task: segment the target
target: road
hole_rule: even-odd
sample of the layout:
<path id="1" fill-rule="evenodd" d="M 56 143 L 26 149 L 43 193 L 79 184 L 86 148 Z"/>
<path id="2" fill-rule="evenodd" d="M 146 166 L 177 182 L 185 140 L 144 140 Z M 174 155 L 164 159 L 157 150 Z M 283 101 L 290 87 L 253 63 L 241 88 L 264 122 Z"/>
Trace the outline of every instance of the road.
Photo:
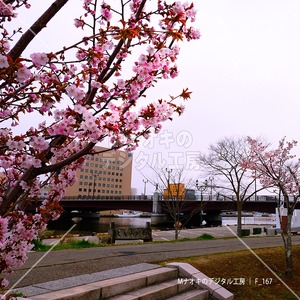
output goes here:
<path id="1" fill-rule="evenodd" d="M 128 245 L 118 245 L 77 250 L 67 250 L 51 251 L 45 256 L 46 252 L 31 252 L 26 263 L 12 274 L 8 278 L 12 284 L 18 281 L 37 261 L 41 260 L 37 266 L 33 268 L 17 286 L 18 287 L 26 286 L 58 279 L 108 270 L 140 263 L 155 263 L 163 261 L 172 260 L 178 258 L 234 251 L 279 246 L 283 245 L 282 240 L 280 236 L 268 237 L 264 236 L 244 238 L 242 240 L 235 238 L 233 232 L 228 232 L 227 236 L 231 235 L 233 238 L 220 238 L 212 240 L 195 241 L 156 243 Z M 293 236 L 293 244 L 300 244 L 300 236 Z M 166 231 L 160 234 L 165 235 Z"/>

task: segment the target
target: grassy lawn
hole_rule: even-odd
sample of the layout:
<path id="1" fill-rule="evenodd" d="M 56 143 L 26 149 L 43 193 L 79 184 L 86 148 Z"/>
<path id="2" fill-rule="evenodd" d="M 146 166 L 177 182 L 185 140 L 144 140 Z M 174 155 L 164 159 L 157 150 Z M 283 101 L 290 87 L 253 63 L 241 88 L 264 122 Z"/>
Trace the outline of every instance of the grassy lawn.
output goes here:
<path id="1" fill-rule="evenodd" d="M 277 300 L 300 299 L 300 246 L 296 245 L 293 249 L 293 259 L 294 275 L 292 279 L 285 278 L 284 271 L 285 267 L 284 252 L 283 247 L 268 248 L 255 250 L 255 253 L 283 280 L 299 297 L 295 297 L 280 281 L 276 276 L 269 271 L 253 254 L 246 250 L 234 252 L 209 255 L 181 259 L 175 260 L 182 262 L 189 263 L 202 272 L 216 281 L 234 294 L 236 300 L 255 300 L 259 299 L 270 300 Z"/>

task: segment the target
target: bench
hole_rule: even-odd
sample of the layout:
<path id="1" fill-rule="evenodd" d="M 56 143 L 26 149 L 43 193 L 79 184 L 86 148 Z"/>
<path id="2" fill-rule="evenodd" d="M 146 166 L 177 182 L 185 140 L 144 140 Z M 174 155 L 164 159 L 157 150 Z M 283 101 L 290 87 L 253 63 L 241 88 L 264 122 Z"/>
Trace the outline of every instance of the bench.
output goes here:
<path id="1" fill-rule="evenodd" d="M 114 244 L 116 240 L 142 240 L 146 242 L 152 241 L 152 232 L 150 222 L 146 222 L 146 227 L 116 227 L 115 223 L 111 221 L 110 226 L 110 228 L 108 232 L 110 239 L 111 243 Z"/>

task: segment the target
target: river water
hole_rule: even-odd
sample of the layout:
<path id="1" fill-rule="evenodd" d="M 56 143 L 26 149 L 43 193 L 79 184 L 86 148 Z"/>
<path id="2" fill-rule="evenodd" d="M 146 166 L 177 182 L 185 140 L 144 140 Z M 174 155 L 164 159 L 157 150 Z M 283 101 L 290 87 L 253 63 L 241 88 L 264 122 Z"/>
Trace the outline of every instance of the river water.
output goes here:
<path id="1" fill-rule="evenodd" d="M 48 225 L 48 230 L 54 230 L 58 233 L 63 233 L 70 229 L 76 223 L 76 227 L 71 231 L 75 234 L 90 234 L 94 232 L 101 233 L 107 233 L 111 222 L 115 222 L 116 226 L 129 227 L 145 227 L 147 222 L 150 222 L 152 228 L 163 229 L 174 229 L 172 221 L 168 221 L 163 217 L 150 217 L 144 218 L 139 217 L 131 218 L 127 217 L 125 218 L 111 217 L 89 218 L 81 218 L 75 217 L 73 218 L 66 218 L 60 219 Z M 242 217 L 242 225 L 275 225 L 276 221 L 275 216 L 261 217 Z M 237 218 L 232 216 L 228 217 L 222 217 L 222 226 L 231 225 L 237 225 Z M 192 224 L 192 226 L 197 227 L 197 224 Z M 199 220 L 195 222 L 199 224 Z"/>

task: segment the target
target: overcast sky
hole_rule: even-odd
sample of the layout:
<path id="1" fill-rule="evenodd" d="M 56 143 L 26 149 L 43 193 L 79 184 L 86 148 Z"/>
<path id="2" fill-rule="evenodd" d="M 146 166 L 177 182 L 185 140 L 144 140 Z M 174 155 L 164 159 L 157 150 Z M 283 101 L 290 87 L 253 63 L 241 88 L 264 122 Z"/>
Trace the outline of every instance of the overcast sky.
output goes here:
<path id="1" fill-rule="evenodd" d="M 300 28 L 300 1 L 262 0 L 198 0 L 194 2 L 198 11 L 198 17 L 195 27 L 199 28 L 202 36 L 199 40 L 181 46 L 181 58 L 179 64 L 180 73 L 177 80 L 165 82 L 152 92 L 154 96 L 175 93 L 179 86 L 188 87 L 193 91 L 192 99 L 187 102 L 184 115 L 165 125 L 161 133 L 150 142 L 144 143 L 134 154 L 133 187 L 137 187 L 139 193 L 143 192 L 144 186 L 140 173 L 150 176 L 149 167 L 143 166 L 146 162 L 153 167 L 159 161 L 162 167 L 170 169 L 184 166 L 189 175 L 196 179 L 199 173 L 192 159 L 198 151 L 206 151 L 210 144 L 229 136 L 263 136 L 276 145 L 281 138 L 300 140 L 299 128 L 300 98 L 300 42 L 299 38 Z M 147 183 L 147 194 L 153 191 L 153 187 Z"/>
<path id="2" fill-rule="evenodd" d="M 300 91 L 299 92 L 300 48 L 299 34 L 300 30 L 300 1 L 266 0 L 194 0 L 198 13 L 197 21 L 192 25 L 199 28 L 202 36 L 199 40 L 181 45 L 181 53 L 179 63 L 179 77 L 175 80 L 164 81 L 147 94 L 155 100 L 177 94 L 187 87 L 193 91 L 192 98 L 186 104 L 186 110 L 183 116 L 165 124 L 160 134 L 141 144 L 140 148 L 133 153 L 134 164 L 132 186 L 140 193 L 144 192 L 143 174 L 148 177 L 153 176 L 148 165 L 154 168 L 158 165 L 167 169 L 185 168 L 189 176 L 195 179 L 199 177 L 194 159 L 199 151 L 206 151 L 210 144 L 229 136 L 262 136 L 274 143 L 285 136 L 289 139 L 300 140 L 299 133 Z M 68 33 L 73 31 L 73 21 L 66 22 L 67 17 L 73 18 L 79 14 L 74 11 L 82 2 L 73 0 L 60 12 L 59 19 L 49 25 L 56 33 L 50 36 L 48 31 L 39 35 L 34 51 L 53 51 L 53 46 L 65 43 L 66 35 L 69 40 L 79 38 Z M 23 25 L 32 22 L 32 15 L 26 12 L 25 17 L 17 19 Z M 154 187 L 147 183 L 147 194 L 153 193 Z M 46 8 L 53 0 L 44 0 Z M 39 3 L 38 9 L 42 12 L 45 8 Z"/>

